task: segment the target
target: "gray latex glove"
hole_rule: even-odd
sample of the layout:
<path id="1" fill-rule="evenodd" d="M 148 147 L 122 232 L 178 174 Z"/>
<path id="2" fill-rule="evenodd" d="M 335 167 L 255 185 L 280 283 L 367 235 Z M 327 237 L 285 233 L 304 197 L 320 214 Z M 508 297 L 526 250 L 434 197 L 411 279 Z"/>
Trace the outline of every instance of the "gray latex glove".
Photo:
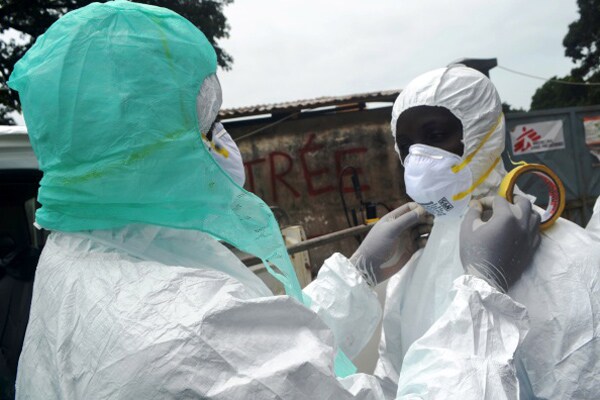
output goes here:
<path id="1" fill-rule="evenodd" d="M 415 203 L 411 202 L 403 205 L 387 214 L 379 221 L 375 225 L 367 235 L 350 260 L 362 274 L 369 285 L 373 286 L 387 279 L 400 270 L 417 250 L 424 245 L 425 241 L 422 235 L 431 231 L 433 217 L 421 207 Z"/>
<path id="2" fill-rule="evenodd" d="M 531 203 L 524 197 L 515 196 L 515 204 L 511 204 L 500 195 L 472 201 L 461 226 L 460 237 L 460 257 L 466 273 L 482 278 L 500 290 L 507 291 L 520 277 L 523 272 L 530 264 L 536 249 L 541 241 L 539 230 L 541 216 L 532 209 Z"/>

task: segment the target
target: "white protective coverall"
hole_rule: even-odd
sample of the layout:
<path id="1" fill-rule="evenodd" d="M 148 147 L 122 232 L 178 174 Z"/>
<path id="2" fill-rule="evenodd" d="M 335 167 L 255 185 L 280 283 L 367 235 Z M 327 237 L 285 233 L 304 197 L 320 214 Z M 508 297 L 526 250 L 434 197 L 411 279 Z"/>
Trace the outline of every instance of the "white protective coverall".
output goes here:
<path id="1" fill-rule="evenodd" d="M 600 391 L 600 285 L 599 281 L 600 249 L 585 230 L 573 223 L 561 218 L 550 228 L 542 232 L 542 240 L 531 265 L 508 293 L 515 300 L 527 308 L 530 320 L 530 330 L 517 353 L 516 361 L 522 398 L 565 399 L 596 399 Z M 416 340 L 424 334 L 447 309 L 450 300 L 446 294 L 454 279 L 462 273 L 458 243 L 461 217 L 436 218 L 430 237 L 423 251 L 416 254 L 398 274 L 391 278 L 387 288 L 380 357 L 374 374 L 403 382 L 404 370 L 402 366 L 415 361 L 410 355 Z M 447 108 L 463 123 L 464 160 L 474 154 L 469 164 L 475 185 L 481 179 L 473 194 L 474 198 L 495 194 L 506 172 L 501 161 L 497 162 L 504 148 L 505 132 L 500 99 L 493 85 L 482 73 L 457 65 L 448 68 L 438 69 L 419 76 L 406 87 L 395 102 L 392 117 L 392 130 L 395 136 L 396 121 L 403 111 L 415 106 L 439 106 Z"/>
<path id="2" fill-rule="evenodd" d="M 284 269 L 289 263 L 278 225 L 264 202 L 240 188 L 206 151 L 201 138 L 216 117 L 219 103 L 205 94 L 219 92 L 215 81 L 216 53 L 204 35 L 190 22 L 167 9 L 125 1 L 94 3 L 65 15 L 42 36 L 15 67 L 9 85 L 20 93 L 32 144 L 44 175 L 39 192 L 41 206 L 35 217 L 40 226 L 52 230 L 37 266 L 29 323 L 18 368 L 16 393 L 18 399 L 351 399 L 383 399 L 386 388 L 373 376 L 354 374 L 339 380 L 335 374 L 334 357 L 340 347 L 348 357 L 355 357 L 369 339 L 381 315 L 378 300 L 354 266 L 338 253 L 326 261 L 316 280 L 302 293 Z M 405 398 L 446 398 L 455 394 L 467 399 L 516 398 L 518 388 L 513 356 L 526 331 L 525 309 L 476 278 L 461 275 L 446 292 L 453 299 L 445 314 L 415 344 L 411 363 L 405 363 L 401 386 Z M 291 295 L 275 296 L 215 236 L 274 263 Z"/>

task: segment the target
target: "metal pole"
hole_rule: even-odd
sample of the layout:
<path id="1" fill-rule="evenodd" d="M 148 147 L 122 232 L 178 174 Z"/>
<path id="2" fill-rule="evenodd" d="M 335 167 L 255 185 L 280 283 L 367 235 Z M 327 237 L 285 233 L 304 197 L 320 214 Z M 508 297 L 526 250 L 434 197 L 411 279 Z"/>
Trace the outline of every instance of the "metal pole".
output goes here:
<path id="1" fill-rule="evenodd" d="M 361 225 L 345 229 L 309 239 L 305 241 L 287 246 L 288 254 L 293 254 L 313 248 L 321 246 L 350 237 L 366 233 L 375 225 L 373 224 L 369 225 Z M 258 257 L 251 256 L 241 258 L 241 261 L 248 266 L 255 265 L 261 263 L 261 261 Z"/>

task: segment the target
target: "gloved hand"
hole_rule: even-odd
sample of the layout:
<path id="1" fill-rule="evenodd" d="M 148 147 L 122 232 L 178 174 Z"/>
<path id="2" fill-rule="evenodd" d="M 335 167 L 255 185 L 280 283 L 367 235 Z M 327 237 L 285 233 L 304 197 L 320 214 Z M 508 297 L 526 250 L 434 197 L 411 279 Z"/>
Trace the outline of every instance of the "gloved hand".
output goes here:
<path id="1" fill-rule="evenodd" d="M 419 247 L 423 247 L 425 242 L 421 235 L 430 232 L 433 220 L 432 216 L 416 203 L 410 202 L 388 213 L 379 221 L 375 225 L 367 235 L 350 260 L 362 274 L 369 285 L 374 286 L 390 277 L 402 268 Z"/>
<path id="2" fill-rule="evenodd" d="M 523 272 L 530 264 L 536 249 L 541 241 L 539 230 L 541 217 L 536 211 L 532 210 L 532 205 L 526 197 L 515 196 L 515 204 L 511 204 L 500 195 L 472 201 L 461 226 L 460 237 L 460 257 L 466 273 L 482 278 L 499 290 L 506 291 L 518 280 Z M 491 212 L 491 217 L 486 218 L 486 214 Z"/>

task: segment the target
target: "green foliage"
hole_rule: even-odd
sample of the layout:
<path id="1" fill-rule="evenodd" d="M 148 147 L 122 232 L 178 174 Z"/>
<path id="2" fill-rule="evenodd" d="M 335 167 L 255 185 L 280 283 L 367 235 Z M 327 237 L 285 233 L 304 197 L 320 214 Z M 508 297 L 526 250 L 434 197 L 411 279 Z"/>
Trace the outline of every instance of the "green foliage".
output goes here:
<path id="1" fill-rule="evenodd" d="M 563 41 L 566 56 L 571 58 L 574 62 L 580 65 L 573 69 L 571 75 L 580 78 L 589 78 L 592 74 L 600 72 L 600 0 L 577 0 L 580 15 L 579 19 L 569 25 L 569 30 Z"/>
<path id="2" fill-rule="evenodd" d="M 36 38 L 45 32 L 49 26 L 66 13 L 94 2 L 93 0 L 0 0 L 0 57 L 0 124 L 15 123 L 7 114 L 15 110 L 20 111 L 20 105 L 17 94 L 9 90 L 5 83 L 13 70 L 14 65 L 34 43 Z M 234 59 L 217 44 L 218 39 L 229 37 L 229 26 L 223 13 L 224 6 L 231 4 L 234 0 L 134 0 L 140 3 L 155 5 L 168 8 L 178 13 L 188 19 L 203 32 L 215 49 L 219 66 L 225 69 L 230 69 Z M 107 0 L 94 0 L 102 2 Z"/>
<path id="3" fill-rule="evenodd" d="M 552 108 L 582 106 L 600 104 L 600 86 L 569 85 L 551 81 L 556 80 L 577 83 L 584 83 L 583 79 L 570 75 L 563 77 L 554 77 L 536 90 L 532 98 L 531 110 L 547 109 Z M 584 82 L 593 83 L 600 83 L 600 73 L 596 73 Z"/>
<path id="4" fill-rule="evenodd" d="M 521 108 L 515 108 L 513 107 L 509 104 L 505 102 L 503 102 L 502 105 L 502 110 L 504 114 L 521 112 L 525 112 L 527 111 Z"/>
<path id="5" fill-rule="evenodd" d="M 0 104 L 0 125 L 15 125 L 15 120 L 8 114 L 12 111 L 5 106 L 6 105 Z"/>
<path id="6" fill-rule="evenodd" d="M 590 85 L 586 86 L 581 83 L 600 83 L 600 0 L 578 0 L 579 14 L 579 19 L 569 25 L 569 30 L 563 41 L 566 56 L 578 65 L 572 69 L 570 74 L 561 78 L 554 77 L 537 89 L 532 98 L 531 110 L 565 107 L 592 105 L 600 104 L 600 86 Z M 551 80 L 557 80 L 581 84 L 573 85 L 555 82 Z"/>

